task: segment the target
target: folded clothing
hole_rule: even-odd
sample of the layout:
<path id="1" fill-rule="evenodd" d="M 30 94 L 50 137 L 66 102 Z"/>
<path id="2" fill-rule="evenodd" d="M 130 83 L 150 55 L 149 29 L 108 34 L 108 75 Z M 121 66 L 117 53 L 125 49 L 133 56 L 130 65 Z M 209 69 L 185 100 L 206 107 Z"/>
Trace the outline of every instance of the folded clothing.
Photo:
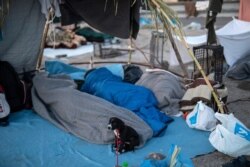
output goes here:
<path id="1" fill-rule="evenodd" d="M 92 42 L 104 42 L 105 40 L 112 39 L 113 37 L 113 36 L 99 32 L 96 31 L 89 27 L 83 27 L 85 28 L 78 29 L 76 32 L 77 35 L 80 35 L 86 38 L 87 41 Z"/>
<path id="2" fill-rule="evenodd" d="M 189 112 L 193 110 L 197 102 L 201 100 L 202 101 L 207 105 L 211 107 L 216 111 L 217 110 L 217 106 L 213 104 L 215 103 L 213 97 L 212 98 L 212 93 L 210 89 L 203 78 L 197 78 L 196 80 L 186 86 L 187 90 L 182 99 L 180 102 L 180 110 L 183 112 Z M 221 100 L 226 104 L 228 93 L 227 87 L 223 84 L 215 82 L 216 81 L 209 80 L 209 81 L 215 92 Z"/>
<path id="3" fill-rule="evenodd" d="M 206 104 L 209 105 L 211 104 L 211 100 L 212 94 L 204 79 L 203 78 L 199 78 L 195 80 L 190 84 L 186 85 L 187 90 L 182 98 L 179 103 L 180 105 L 180 110 L 184 112 L 189 112 L 193 110 L 194 108 L 194 107 L 198 101 L 202 101 Z M 208 81 L 212 84 L 210 85 L 214 85 L 216 83 L 213 81 Z"/>
<path id="4" fill-rule="evenodd" d="M 206 83 L 204 79 L 202 78 L 198 78 L 196 79 L 191 83 L 187 85 L 186 84 L 186 88 L 194 88 L 200 85 L 206 85 Z M 209 81 L 212 86 L 216 84 L 216 82 L 212 80 L 209 80 Z"/>
<path id="5" fill-rule="evenodd" d="M 197 103 L 197 102 L 201 100 L 205 102 L 210 103 L 211 97 L 211 92 L 208 86 L 206 85 L 200 85 L 194 88 L 191 88 L 187 90 L 180 102 L 180 105 L 184 106 L 189 105 L 193 105 Z"/>

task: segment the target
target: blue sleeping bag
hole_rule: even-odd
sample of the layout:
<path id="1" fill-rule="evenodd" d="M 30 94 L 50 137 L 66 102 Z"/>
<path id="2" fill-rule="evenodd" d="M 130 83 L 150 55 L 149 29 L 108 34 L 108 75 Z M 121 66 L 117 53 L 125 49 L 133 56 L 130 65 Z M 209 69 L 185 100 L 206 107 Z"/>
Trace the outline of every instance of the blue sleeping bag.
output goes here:
<path id="1" fill-rule="evenodd" d="M 116 76 L 112 74 L 109 70 L 104 67 L 96 69 L 91 72 L 85 77 L 85 82 L 80 90 L 96 96 L 103 98 L 112 103 L 125 108 L 132 111 L 145 121 L 153 130 L 153 136 L 157 136 L 166 128 L 168 123 L 174 120 L 161 112 L 156 108 L 157 104 L 157 100 L 152 92 L 148 89 L 144 87 L 123 82 L 121 77 Z"/>

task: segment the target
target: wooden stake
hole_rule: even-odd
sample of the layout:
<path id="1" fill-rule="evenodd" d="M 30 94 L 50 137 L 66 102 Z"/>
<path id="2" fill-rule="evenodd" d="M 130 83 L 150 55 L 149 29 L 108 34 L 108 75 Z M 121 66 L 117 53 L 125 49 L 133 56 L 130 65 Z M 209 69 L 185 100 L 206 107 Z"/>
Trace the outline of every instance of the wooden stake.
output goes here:
<path id="1" fill-rule="evenodd" d="M 177 59 L 182 69 L 184 77 L 187 78 L 189 78 L 187 70 L 182 60 L 176 44 L 170 30 L 167 25 L 164 24 L 164 25 L 166 29 L 166 31 L 168 35 L 170 41 L 174 51 Z"/>
<path id="2" fill-rule="evenodd" d="M 223 113 L 224 113 L 224 108 L 223 110 L 222 104 L 219 99 L 213 88 L 200 64 L 194 55 L 194 54 L 188 45 L 184 38 L 182 33 L 180 31 L 176 30 L 176 25 L 174 25 L 168 16 L 165 12 L 159 5 L 155 0 L 150 0 L 156 7 L 160 12 L 168 21 L 171 25 L 171 27 L 178 36 L 179 36 L 182 43 L 187 49 L 190 56 L 192 58 L 196 65 L 198 69 L 201 73 L 206 83 L 212 94 L 220 112 Z M 165 23 L 164 26 L 165 27 L 167 31 L 168 29 L 168 27 Z"/>
<path id="3" fill-rule="evenodd" d="M 49 11 L 48 17 L 45 24 L 43 33 L 41 42 L 39 50 L 38 59 L 36 69 L 39 70 L 40 70 L 42 62 L 43 56 L 43 52 L 46 40 L 47 35 L 48 33 L 50 21 L 53 15 L 53 10 L 51 7 Z"/>
<path id="4" fill-rule="evenodd" d="M 168 28 L 168 26 L 163 22 L 170 41 L 176 56 L 177 60 L 179 63 L 182 70 L 184 74 L 184 77 L 187 78 L 188 78 L 188 73 L 186 68 L 183 62 L 179 52 L 176 44 L 172 35 L 170 28 Z M 161 9 L 159 5 L 155 0 L 151 0 L 151 1 L 157 8 L 159 12 L 160 10 L 161 15 L 162 13 L 164 17 L 167 18 L 169 23 L 172 23 L 170 19 L 168 17 L 166 13 Z M 171 26 L 173 26 L 172 24 Z"/>
<path id="5" fill-rule="evenodd" d="M 198 69 L 201 73 L 204 79 L 212 94 L 220 112 L 223 113 L 224 113 L 224 108 L 223 110 L 222 104 L 219 99 L 214 89 L 209 81 L 209 80 L 206 75 L 200 64 L 194 55 L 194 54 L 188 45 L 183 37 L 181 35 L 181 40 L 184 46 L 186 46 L 186 47 L 188 50 L 188 52 L 191 57 L 195 63 Z"/>

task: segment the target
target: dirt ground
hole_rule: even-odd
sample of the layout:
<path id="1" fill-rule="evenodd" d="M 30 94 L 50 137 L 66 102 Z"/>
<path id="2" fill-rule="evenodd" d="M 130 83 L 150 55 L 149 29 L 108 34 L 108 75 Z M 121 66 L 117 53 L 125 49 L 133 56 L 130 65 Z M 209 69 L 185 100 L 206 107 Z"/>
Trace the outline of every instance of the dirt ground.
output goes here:
<path id="1" fill-rule="evenodd" d="M 250 98 L 250 82 L 233 80 L 228 78 L 223 77 L 223 82 L 228 89 L 228 98 L 227 102 L 229 103 L 227 106 L 230 113 L 232 113 L 248 127 L 250 127 L 250 101 L 242 101 L 246 98 Z M 146 64 L 148 63 L 149 55 L 148 56 L 150 45 L 151 31 L 142 29 L 139 33 L 138 38 L 134 41 L 137 47 L 136 51 L 132 53 L 131 62 L 138 62 Z M 216 151 L 209 154 L 199 156 L 192 159 L 195 167 L 221 167 L 221 165 L 225 163 L 230 162 L 233 158 L 222 153 Z M 78 56 L 69 58 L 61 58 L 60 60 L 68 63 L 93 62 L 93 67 L 99 66 L 101 64 L 96 64 L 95 62 L 102 61 L 116 61 L 120 62 L 122 61 L 126 62 L 130 61 L 128 52 L 124 52 L 122 55 L 118 56 L 110 57 L 108 56 L 104 58 L 98 57 L 93 57 L 93 53 Z M 198 35 L 206 32 L 206 30 L 189 30 L 188 34 L 194 35 Z M 231 19 L 222 19 L 217 23 L 217 27 L 221 27 Z M 184 20 L 185 24 L 189 24 L 191 22 L 196 21 L 202 23 L 203 19 L 193 20 L 192 19 L 188 21 Z M 129 40 L 122 40 L 122 46 L 125 48 L 129 45 Z M 245 90 L 238 88 L 239 84 L 245 84 Z M 180 67 L 173 67 L 172 69 L 176 70 L 177 72 L 181 72 Z M 77 65 L 79 66 L 88 68 L 91 66 L 88 64 L 84 65 Z M 141 54 L 141 50 L 145 52 L 145 55 Z M 93 60 L 90 60 L 92 56 Z M 248 158 L 250 161 L 250 155 Z M 191 71 L 192 69 L 187 68 Z"/>
<path id="2" fill-rule="evenodd" d="M 250 81 L 236 80 L 225 77 L 223 77 L 223 82 L 228 89 L 228 94 L 227 105 L 229 112 L 234 114 L 236 118 L 237 118 L 241 121 L 249 128 L 250 126 Z M 229 162 L 233 160 L 234 158 L 226 155 L 222 153 L 215 151 L 215 152 L 205 155 L 199 156 L 195 158 L 192 159 L 195 166 L 196 167 L 221 167 L 223 163 L 224 164 Z M 215 27 L 219 28 L 223 26 L 231 20 L 231 18 L 217 18 L 216 24 Z M 190 24 L 190 22 L 196 22 L 201 24 L 204 25 L 204 19 L 200 18 L 193 18 L 190 20 L 184 19 L 182 20 L 183 24 Z M 247 159 L 250 160 L 250 156 L 247 156 Z"/>
<path id="3" fill-rule="evenodd" d="M 227 103 L 229 103 L 227 106 L 229 110 L 230 113 L 232 113 L 241 121 L 248 127 L 250 127 L 250 99 L 249 101 L 250 96 L 250 84 L 245 81 L 239 81 L 227 78 L 224 78 L 224 83 L 228 89 L 228 98 Z M 229 162 L 234 159 L 233 158 L 222 153 L 215 151 L 215 152 L 205 155 L 199 156 L 195 158 L 192 159 L 195 166 L 196 167 L 221 167 L 221 165 L 225 163 Z M 246 88 L 245 90 L 238 88 L 239 84 L 245 83 L 243 82 L 246 82 Z M 244 101 L 247 97 L 248 101 Z M 250 159 L 250 155 L 246 158 Z"/>

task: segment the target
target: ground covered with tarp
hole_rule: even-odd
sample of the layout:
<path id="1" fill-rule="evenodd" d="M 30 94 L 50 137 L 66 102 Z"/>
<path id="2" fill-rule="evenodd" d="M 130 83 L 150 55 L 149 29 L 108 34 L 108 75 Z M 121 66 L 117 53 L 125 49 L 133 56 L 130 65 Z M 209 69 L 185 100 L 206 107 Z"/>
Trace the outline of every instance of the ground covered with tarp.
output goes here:
<path id="1" fill-rule="evenodd" d="M 116 163 L 116 157 L 115 153 L 111 151 L 111 144 L 99 145 L 101 144 L 92 144 L 88 142 L 63 131 L 41 117 L 31 110 L 24 110 L 11 115 L 10 120 L 10 126 L 3 128 L 1 126 L 1 145 L 0 155 L 2 160 L 0 164 L 3 167 L 25 166 L 29 165 L 34 166 L 47 166 L 49 167 L 60 166 L 64 167 L 69 166 L 88 166 L 99 167 L 114 166 Z M 137 149 L 134 152 L 130 152 L 119 155 L 119 163 L 128 162 L 129 166 L 140 166 L 147 156 L 152 153 L 155 152 L 167 155 L 168 151 L 173 143 L 181 147 L 181 159 L 180 159 L 185 166 L 193 166 L 190 159 L 197 155 L 204 154 L 214 151 L 208 140 L 209 133 L 190 129 L 182 118 L 175 118 L 173 123 L 170 124 L 164 135 L 148 141 L 143 148 Z M 106 126 L 102 128 L 105 130 Z M 6 143 L 10 143 L 7 146 Z"/>
<path id="2" fill-rule="evenodd" d="M 75 166 L 83 165 L 86 166 L 111 166 L 115 163 L 116 155 L 112 148 L 115 138 L 113 131 L 109 130 L 107 126 L 111 117 L 117 117 L 121 119 L 138 133 L 140 138 L 140 145 L 133 151 L 123 153 L 119 155 L 120 163 L 127 162 L 131 165 L 136 166 L 144 165 L 150 162 L 146 157 L 152 153 L 160 153 L 166 156 L 173 145 L 180 147 L 181 151 L 178 157 L 178 163 L 188 166 L 193 166 L 191 158 L 201 154 L 205 154 L 214 151 L 214 149 L 208 140 L 209 132 L 190 129 L 182 117 L 178 117 L 168 116 L 156 108 L 157 105 L 151 103 L 157 101 L 150 89 L 130 83 L 126 83 L 120 78 L 115 75 L 127 76 L 121 72 L 122 65 L 115 65 L 97 68 L 86 73 L 86 70 L 67 65 L 59 62 L 48 62 L 46 66 L 47 72 L 36 74 L 33 80 L 32 98 L 34 110 L 24 110 L 10 115 L 10 125 L 2 128 L 1 138 L 4 142 L 13 142 L 11 149 L 1 149 L 0 154 L 5 159 L 0 166 L 15 166 L 17 162 L 24 165 L 31 164 L 38 166 L 54 166 L 63 165 L 67 166 L 73 162 Z M 174 96 L 174 87 L 169 86 L 169 97 L 164 96 L 167 100 L 172 101 L 171 98 L 177 100 L 178 98 Z M 178 77 L 171 73 L 160 71 L 153 71 L 149 73 L 160 73 L 159 78 L 166 76 L 173 77 Z M 82 86 L 79 87 L 72 78 L 82 79 Z M 117 91 L 125 91 L 122 96 L 118 96 Z M 94 75 L 100 72 L 103 74 L 96 79 Z M 173 121 L 171 122 L 162 122 L 163 118 Z M 75 73 L 81 74 L 85 73 L 85 78 L 81 77 Z M 157 163 L 167 163 L 167 158 Z M 32 156 L 35 152 L 39 152 L 39 156 Z M 65 156 L 70 157 L 67 161 L 64 162 Z M 113 88 L 105 89 L 114 83 Z M 17 141 L 16 135 L 23 139 Z M 163 99 L 162 103 L 167 107 L 166 103 Z M 3 144 L 0 148 L 3 148 L 8 145 Z M 18 156 L 20 161 L 14 161 Z M 94 92 L 91 96 L 91 88 Z M 38 143 L 31 146 L 33 142 Z M 52 67 L 55 64 L 58 68 Z M 152 100 L 146 103 L 145 100 Z M 176 85 L 181 83 L 176 81 Z M 23 129 L 21 132 L 17 129 Z M 171 104 L 167 104 L 172 108 Z M 56 159 L 52 161 L 52 157 Z M 125 85 L 125 87 L 119 85 Z"/>
<path id="3" fill-rule="evenodd" d="M 158 108 L 159 110 L 152 109 L 156 114 L 154 121 L 160 116 L 164 115 L 160 121 L 163 125 L 158 133 L 146 118 L 150 115 L 149 111 L 136 113 L 141 109 L 135 110 L 126 104 L 116 103 L 113 98 L 108 99 L 95 92 L 105 90 L 108 86 L 111 93 L 119 94 L 119 90 L 113 90 L 110 84 L 105 85 L 106 79 L 96 83 L 103 89 L 96 89 L 92 95 L 84 89 L 80 91 L 85 81 L 88 85 L 88 76 L 94 75 L 92 70 L 85 78 L 83 77 L 87 70 L 64 65 L 59 69 L 52 69 L 56 73 L 36 73 L 32 87 L 33 108 L 9 114 L 9 125 L 5 127 L 0 127 L 0 160 L 1 167 L 23 166 L 96 166 L 100 167 L 113 166 L 117 163 L 117 157 L 112 145 L 117 134 L 109 130 L 107 125 L 111 116 L 119 117 L 127 124 L 136 130 L 140 138 L 140 145 L 133 151 L 119 154 L 119 164 L 127 164 L 131 166 L 138 166 L 145 167 L 168 164 L 169 156 L 173 146 L 177 145 L 181 150 L 177 157 L 177 165 L 190 166 L 220 166 L 238 157 L 239 153 L 249 154 L 249 129 L 249 89 L 249 66 L 248 59 L 242 59 L 236 62 L 236 59 L 243 55 L 249 58 L 248 54 L 237 55 L 240 51 L 249 52 L 246 42 L 235 49 L 232 46 L 238 46 L 241 39 L 249 40 L 249 27 L 245 25 L 247 31 L 241 34 L 222 34 L 220 41 L 225 48 L 225 55 L 227 63 L 231 66 L 226 76 L 236 79 L 223 78 L 223 83 L 228 89 L 227 105 L 230 113 L 234 114 L 242 123 L 241 129 L 231 134 L 237 140 L 244 140 L 245 148 L 240 142 L 227 145 L 227 143 L 218 144 L 219 140 L 210 141 L 211 134 L 217 133 L 218 138 L 224 135 L 219 135 L 217 126 L 213 133 L 190 128 L 190 124 L 197 123 L 196 119 L 198 114 L 186 118 L 180 117 L 179 102 L 185 92 L 180 85 L 180 80 L 171 74 L 167 77 L 168 72 L 144 72 L 139 81 L 130 87 L 143 86 L 153 92 L 155 98 L 149 97 L 150 101 L 154 102 L 156 98 L 159 103 L 153 104 L 153 108 Z M 14 1 L 10 7 L 10 11 L 2 30 L 2 39 L 0 47 L 0 59 L 11 62 L 17 72 L 34 70 L 37 62 L 43 29 L 47 15 L 42 14 L 48 12 L 46 4 L 35 0 L 31 2 L 26 0 Z M 98 28 L 109 34 L 127 38 L 131 32 L 135 38 L 139 30 L 138 17 L 138 1 L 131 6 L 131 2 L 122 2 L 120 6 L 113 5 L 113 1 L 108 1 L 106 8 L 110 11 L 102 15 L 105 6 L 104 2 L 99 6 L 93 1 L 80 2 L 66 0 L 64 5 L 75 8 L 79 16 L 92 24 L 105 23 Z M 144 43 L 150 39 L 147 32 L 147 37 L 139 39 L 140 47 L 148 51 L 148 45 Z M 163 161 L 150 157 L 153 152 L 167 156 Z M 93 63 L 93 58 L 79 56 L 75 59 L 77 63 L 84 59 Z M 79 11 L 81 5 L 97 7 L 93 10 Z M 115 26 L 110 29 L 110 24 L 115 20 L 117 25 L 123 25 L 120 30 Z M 100 12 L 98 18 L 92 20 L 92 13 L 96 14 L 96 10 Z M 4 99 L 4 92 L 0 89 L 0 100 Z M 67 68 L 71 69 L 69 73 L 61 73 Z M 148 96 L 142 96 L 132 101 L 137 101 Z M 237 52 L 232 57 L 227 55 L 234 53 L 230 49 Z M 141 57 L 136 55 L 136 60 L 142 61 Z M 173 122 L 168 122 L 165 118 L 171 118 Z M 169 84 L 159 84 L 166 80 Z M 229 150 L 233 148 L 240 149 L 239 151 Z M 124 59 L 129 60 L 130 65 L 130 60 L 126 54 Z M 7 108 L 0 105 L 1 110 Z M 131 91 L 125 88 L 126 93 Z M 235 32 L 227 29 L 229 33 Z M 235 62 L 230 62 L 231 57 Z M 116 14 L 115 8 L 119 9 Z M 121 74 L 119 70 L 116 74 Z M 65 58 L 64 61 L 70 62 Z M 135 97 L 127 96 L 132 99 Z M 111 96 L 105 92 L 105 95 Z M 232 139 L 224 137 L 228 140 Z"/>

